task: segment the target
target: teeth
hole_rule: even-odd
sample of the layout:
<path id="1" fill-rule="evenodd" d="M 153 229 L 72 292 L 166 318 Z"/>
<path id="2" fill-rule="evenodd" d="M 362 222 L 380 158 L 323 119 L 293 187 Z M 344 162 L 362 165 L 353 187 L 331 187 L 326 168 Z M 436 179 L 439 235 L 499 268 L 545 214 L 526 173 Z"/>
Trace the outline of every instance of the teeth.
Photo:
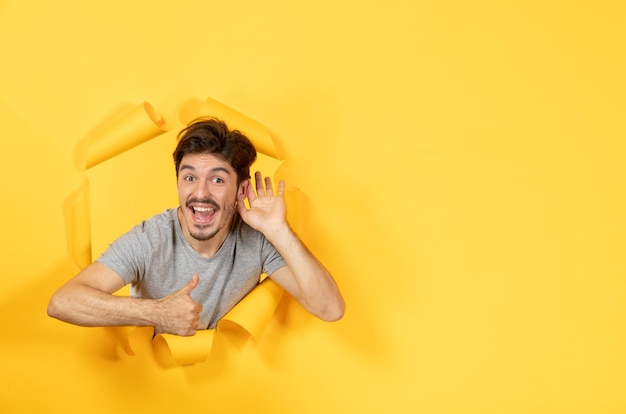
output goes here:
<path id="1" fill-rule="evenodd" d="M 207 212 L 215 210 L 213 208 L 205 207 L 195 207 L 193 208 L 195 211 L 202 212 Z"/>

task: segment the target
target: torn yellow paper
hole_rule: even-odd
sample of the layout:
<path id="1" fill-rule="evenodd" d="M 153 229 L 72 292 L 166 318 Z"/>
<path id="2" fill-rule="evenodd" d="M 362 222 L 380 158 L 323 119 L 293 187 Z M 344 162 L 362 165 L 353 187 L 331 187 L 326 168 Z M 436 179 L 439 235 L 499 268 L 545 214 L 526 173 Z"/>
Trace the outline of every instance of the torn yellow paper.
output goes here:
<path id="1" fill-rule="evenodd" d="M 225 315 L 214 330 L 202 330 L 190 337 L 183 337 L 167 334 L 160 334 L 153 338 L 154 332 L 153 327 L 108 327 L 104 329 L 111 339 L 128 355 L 135 355 L 143 348 L 151 348 L 160 365 L 187 365 L 206 361 L 212 349 L 214 336 L 221 333 L 225 335 L 242 335 L 258 341 L 279 303 L 283 290 L 269 278 L 265 278 L 260 284 Z M 87 144 L 84 166 L 89 169 L 164 133 L 164 121 L 155 109 L 148 103 L 144 103 L 96 134 Z M 232 128 L 238 129 L 247 135 L 260 153 L 255 166 L 258 170 L 271 170 L 273 175 L 281 163 L 276 157 L 276 149 L 269 131 L 259 123 L 240 113 L 208 97 L 195 117 L 212 116 L 222 119 Z M 89 194 L 89 181 L 86 177 L 80 188 L 68 201 L 71 223 L 68 236 L 73 257 L 82 269 L 92 261 L 91 250 L 93 239 L 91 221 L 92 217 Z M 297 189 L 285 192 L 286 203 L 290 206 L 288 220 L 293 227 L 298 227 L 298 210 L 301 195 Z M 183 128 L 182 122 L 177 122 L 178 127 Z"/>
<path id="2" fill-rule="evenodd" d="M 232 309 L 218 322 L 217 329 L 226 324 L 234 324 L 244 329 L 256 341 L 258 341 L 272 316 L 280 300 L 283 291 L 282 288 L 269 278 L 265 278 L 260 284 Z"/>
<path id="3" fill-rule="evenodd" d="M 66 218 L 68 225 L 67 231 L 71 256 L 75 262 L 81 269 L 90 264 L 92 260 L 91 249 L 91 230 L 90 217 L 89 194 L 89 182 L 85 177 L 80 186 L 67 200 L 65 204 Z"/>
<path id="4" fill-rule="evenodd" d="M 215 329 L 197 331 L 195 335 L 188 337 L 166 334 L 157 335 L 153 341 L 153 349 L 157 360 L 163 365 L 171 365 L 168 360 L 172 360 L 178 365 L 188 365 L 203 362 L 207 360 L 212 348 Z"/>
<path id="5" fill-rule="evenodd" d="M 103 327 L 103 328 L 113 341 L 121 347 L 127 355 L 136 355 L 130 344 L 130 340 L 129 339 L 132 334 L 137 328 L 132 326 L 122 326 L 118 327 Z"/>
<path id="6" fill-rule="evenodd" d="M 274 141 L 270 133 L 262 124 L 211 98 L 207 98 L 200 110 L 200 116 L 212 116 L 220 119 L 224 121 L 232 128 L 240 130 L 243 133 L 252 141 L 258 151 L 273 158 L 278 159 L 277 152 Z"/>
<path id="7" fill-rule="evenodd" d="M 283 292 L 282 288 L 269 278 L 266 278 L 258 285 L 228 313 L 219 322 L 216 329 L 197 331 L 195 335 L 186 337 L 169 334 L 157 334 L 152 341 L 152 349 L 156 359 L 162 366 L 179 365 L 187 365 L 204 362 L 208 359 L 212 348 L 215 334 L 237 335 L 243 331 L 255 341 L 259 340 L 276 309 L 280 301 Z M 120 346 L 127 355 L 136 355 L 143 344 L 149 341 L 153 334 L 153 327 L 108 327 L 104 328 L 116 344 Z M 236 326 L 237 331 L 228 328 Z"/>
<path id="8" fill-rule="evenodd" d="M 290 188 L 285 191 L 284 195 L 285 203 L 287 210 L 287 220 L 292 229 L 297 233 L 301 233 L 303 220 L 302 219 L 304 199 L 302 192 L 297 188 Z"/>
<path id="9" fill-rule="evenodd" d="M 162 125 L 164 121 L 159 113 L 148 103 L 144 102 L 143 104 L 136 107 L 118 121 L 110 125 L 91 138 L 87 149 L 86 168 L 90 168 L 149 140 L 163 133 Z"/>

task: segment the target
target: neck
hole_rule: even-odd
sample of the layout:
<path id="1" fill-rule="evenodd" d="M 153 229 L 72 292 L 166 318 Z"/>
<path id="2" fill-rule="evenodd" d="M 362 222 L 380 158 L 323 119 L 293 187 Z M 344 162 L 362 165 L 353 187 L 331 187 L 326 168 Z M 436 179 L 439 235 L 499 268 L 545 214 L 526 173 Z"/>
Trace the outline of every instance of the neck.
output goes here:
<path id="1" fill-rule="evenodd" d="M 232 219 L 230 225 L 226 226 L 218 231 L 214 236 L 207 240 L 199 240 L 193 237 L 186 226 L 182 226 L 183 217 L 179 207 L 177 214 L 179 226 L 186 240 L 189 244 L 197 253 L 206 258 L 211 258 L 217 253 L 227 238 L 232 224 Z"/>

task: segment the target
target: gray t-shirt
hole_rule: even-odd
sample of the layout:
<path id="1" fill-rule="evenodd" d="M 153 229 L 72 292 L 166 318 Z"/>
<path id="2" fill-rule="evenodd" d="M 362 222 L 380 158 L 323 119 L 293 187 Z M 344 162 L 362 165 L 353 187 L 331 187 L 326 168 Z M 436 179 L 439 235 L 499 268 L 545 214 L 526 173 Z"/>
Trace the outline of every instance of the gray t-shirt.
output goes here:
<path id="1" fill-rule="evenodd" d="M 119 274 L 126 284 L 131 284 L 131 296 L 146 298 L 160 298 L 179 290 L 190 281 L 195 272 L 200 276 L 199 285 L 191 292 L 191 297 L 203 306 L 199 321 L 201 329 L 214 328 L 219 320 L 258 284 L 262 273 L 269 275 L 286 265 L 285 261 L 264 236 L 249 226 L 236 214 L 227 238 L 216 254 L 210 258 L 206 258 L 197 253 L 189 244 L 182 233 L 177 214 L 177 209 L 169 209 L 134 227 L 111 244 L 105 252 L 98 258 L 99 262 Z"/>

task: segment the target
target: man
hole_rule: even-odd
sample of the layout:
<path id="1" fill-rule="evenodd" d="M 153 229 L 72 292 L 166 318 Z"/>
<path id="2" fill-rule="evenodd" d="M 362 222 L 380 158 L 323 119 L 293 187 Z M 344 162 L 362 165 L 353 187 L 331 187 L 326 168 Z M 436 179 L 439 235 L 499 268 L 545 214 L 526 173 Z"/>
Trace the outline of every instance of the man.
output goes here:
<path id="1" fill-rule="evenodd" d="M 258 171 L 255 175 L 256 193 L 250 182 L 250 167 L 256 158 L 256 151 L 250 140 L 237 130 L 230 130 L 222 121 L 212 118 L 200 118 L 180 132 L 178 144 L 173 154 L 176 168 L 179 208 L 167 210 L 136 226 L 113 243 L 100 257 L 54 293 L 48 306 L 48 315 L 80 326 L 154 326 L 157 333 L 170 333 L 185 336 L 193 335 L 198 329 L 214 328 L 219 320 L 259 283 L 261 274 L 265 273 L 290 294 L 309 312 L 323 320 L 334 321 L 343 317 L 345 305 L 337 286 L 330 274 L 307 249 L 287 224 L 283 180 L 275 190 L 270 178 L 263 179 Z M 131 297 L 123 297 L 112 294 L 127 284 L 131 284 Z"/>

